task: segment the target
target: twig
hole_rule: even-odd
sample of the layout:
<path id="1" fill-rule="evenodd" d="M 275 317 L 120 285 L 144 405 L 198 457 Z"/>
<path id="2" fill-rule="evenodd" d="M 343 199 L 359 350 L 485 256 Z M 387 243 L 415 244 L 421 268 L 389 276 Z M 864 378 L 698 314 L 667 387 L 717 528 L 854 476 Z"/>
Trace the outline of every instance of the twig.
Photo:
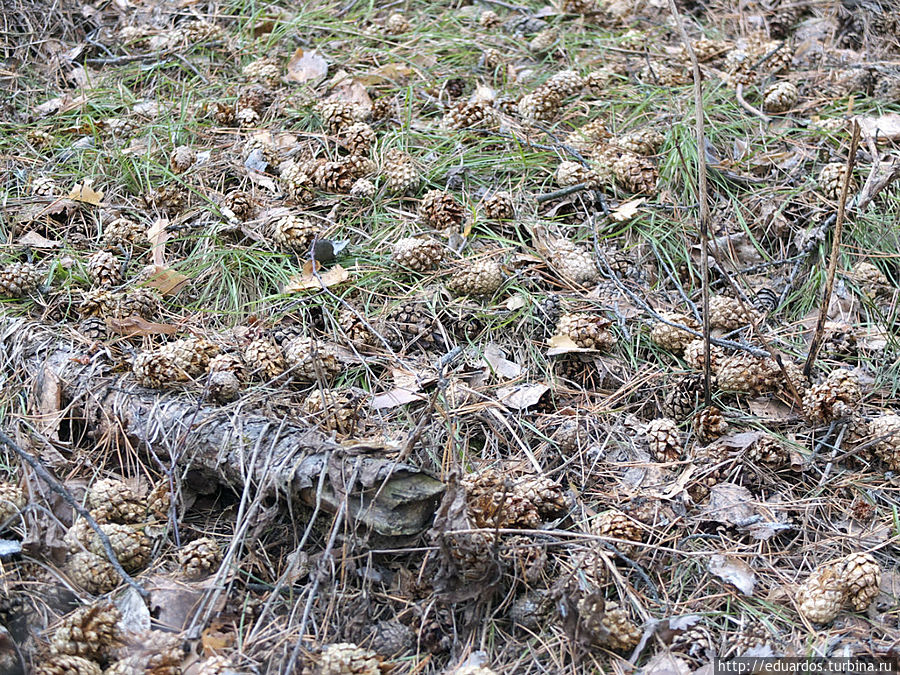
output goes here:
<path id="1" fill-rule="evenodd" d="M 708 231 L 709 217 L 708 180 L 706 161 L 706 148 L 704 124 L 703 97 L 701 74 L 698 60 L 674 0 L 669 0 L 669 7 L 691 61 L 693 74 L 693 86 L 695 113 L 695 128 L 697 149 L 698 177 L 699 226 L 701 250 L 701 281 L 703 320 L 704 360 L 704 398 L 706 407 L 711 406 L 711 374 L 709 308 L 709 296 Z"/>
<path id="2" fill-rule="evenodd" d="M 8 436 L 0 430 L 0 441 L 15 453 L 32 468 L 38 477 L 42 479 L 49 486 L 51 490 L 59 495 L 85 520 L 101 541 L 106 555 L 117 574 L 143 598 L 149 598 L 149 593 L 130 576 L 122 567 L 113 549 L 109 538 L 92 516 L 71 494 L 62 484 L 49 473 L 38 460 L 22 449 Z"/>
<path id="3" fill-rule="evenodd" d="M 587 189 L 591 186 L 587 183 L 581 183 L 570 186 L 551 192 L 535 196 L 535 201 L 539 204 L 576 193 Z"/>
<path id="4" fill-rule="evenodd" d="M 738 103 L 746 110 L 767 123 L 771 122 L 771 118 L 758 109 L 754 107 L 745 100 L 743 96 L 743 84 L 738 82 L 735 92 Z"/>
<path id="5" fill-rule="evenodd" d="M 811 341 L 808 355 L 803 370 L 805 376 L 809 376 L 816 359 L 822 341 L 831 298 L 840 249 L 841 236 L 846 212 L 847 198 L 860 136 L 860 127 L 854 120 L 851 142 L 843 180 L 836 218 L 825 286 L 819 315 L 815 331 Z"/>

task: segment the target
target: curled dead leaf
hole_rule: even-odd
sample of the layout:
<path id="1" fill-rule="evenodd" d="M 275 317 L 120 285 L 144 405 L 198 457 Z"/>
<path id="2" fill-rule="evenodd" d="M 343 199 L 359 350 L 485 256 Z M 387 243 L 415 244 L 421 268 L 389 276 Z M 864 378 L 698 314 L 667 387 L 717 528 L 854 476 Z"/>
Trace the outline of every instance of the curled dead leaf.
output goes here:
<path id="1" fill-rule="evenodd" d="M 91 186 L 93 179 L 86 179 L 81 183 L 75 183 L 69 193 L 68 198 L 78 202 L 94 205 L 100 205 L 103 197 L 103 192 L 94 190 Z"/>
<path id="2" fill-rule="evenodd" d="M 315 49 L 309 50 L 301 47 L 297 49 L 289 61 L 287 67 L 287 73 L 286 77 L 288 81 L 300 83 L 309 82 L 313 85 L 326 77 L 328 70 L 328 63 Z"/>
<path id="3" fill-rule="evenodd" d="M 283 289 L 283 293 L 291 293 L 332 286 L 347 281 L 350 277 L 350 273 L 339 264 L 323 272 L 319 272 L 321 265 L 308 260 L 304 265 L 302 273 L 291 277 Z"/>

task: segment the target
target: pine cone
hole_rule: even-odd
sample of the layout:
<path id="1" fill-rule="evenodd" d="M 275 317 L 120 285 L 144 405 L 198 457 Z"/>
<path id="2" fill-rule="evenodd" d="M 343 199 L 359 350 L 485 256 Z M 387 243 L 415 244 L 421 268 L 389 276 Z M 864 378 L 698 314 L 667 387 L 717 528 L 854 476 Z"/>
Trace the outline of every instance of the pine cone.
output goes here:
<path id="1" fill-rule="evenodd" d="M 310 393 L 303 402 L 301 408 L 303 413 L 316 419 L 318 427 L 326 431 L 337 431 L 344 434 L 349 434 L 354 430 L 359 420 L 361 411 L 367 400 L 362 392 L 352 389 L 338 389 L 325 391 L 323 396 L 323 392 L 317 389 Z"/>
<path id="2" fill-rule="evenodd" d="M 93 595 L 102 595 L 115 589 L 120 584 L 120 577 L 106 558 L 87 551 L 79 551 L 70 556 L 66 564 L 66 570 L 71 580 L 86 592 Z"/>
<path id="3" fill-rule="evenodd" d="M 384 26 L 385 32 L 389 35 L 399 35 L 408 32 L 410 29 L 410 23 L 404 15 L 399 13 L 393 13 L 388 18 Z"/>
<path id="4" fill-rule="evenodd" d="M 181 211 L 185 206 L 188 199 L 188 195 L 180 185 L 171 184 L 162 186 L 144 193 L 142 198 L 146 206 L 151 209 L 171 214 L 175 214 Z"/>
<path id="5" fill-rule="evenodd" d="M 810 420 L 819 423 L 826 423 L 852 415 L 854 409 L 860 402 L 862 395 L 858 379 L 851 371 L 844 369 L 834 369 L 824 381 L 810 387 L 803 399 L 804 412 Z"/>
<path id="6" fill-rule="evenodd" d="M 657 461 L 666 461 L 671 462 L 679 460 L 683 453 L 681 437 L 677 424 L 674 420 L 667 418 L 659 418 L 648 423 L 645 434 L 648 440 L 651 456 Z"/>
<path id="7" fill-rule="evenodd" d="M 710 406 L 694 414 L 692 421 L 692 429 L 699 439 L 703 442 L 707 442 L 721 436 L 727 428 L 727 423 L 722 414 L 721 410 L 714 406 Z"/>
<path id="8" fill-rule="evenodd" d="M 239 220 L 246 221 L 252 217 L 254 210 L 254 203 L 250 195 L 241 190 L 233 189 L 224 195 L 221 205 L 231 211 Z"/>
<path id="9" fill-rule="evenodd" d="M 170 155 L 170 165 L 174 173 L 182 173 L 188 170 L 196 161 L 196 152 L 189 146 L 183 145 L 175 148 Z"/>
<path id="10" fill-rule="evenodd" d="M 207 398 L 213 402 L 224 404 L 235 400 L 238 396 L 242 389 L 241 382 L 233 371 L 223 370 L 225 371 L 210 372 L 207 383 Z"/>
<path id="11" fill-rule="evenodd" d="M 498 27 L 501 23 L 499 16 L 493 10 L 487 9 L 481 12 L 478 19 L 478 22 L 481 27 L 488 29 L 493 29 Z"/>
<path id="12" fill-rule="evenodd" d="M 103 233 L 101 241 L 104 248 L 114 248 L 118 246 L 128 247 L 139 245 L 146 245 L 148 241 L 145 232 L 144 228 L 137 223 L 127 218 L 116 218 L 103 228 Z"/>
<path id="13" fill-rule="evenodd" d="M 321 376 L 328 382 L 341 374 L 342 367 L 332 346 L 327 343 L 318 343 L 310 338 L 304 337 L 298 337 L 286 343 L 284 347 L 285 360 L 295 378 L 301 381 L 317 382 Z"/>
<path id="14" fill-rule="evenodd" d="M 817 568 L 797 590 L 795 600 L 799 613 L 811 623 L 829 623 L 838 615 L 846 599 L 846 583 L 841 577 L 841 568 L 833 563 L 828 563 Z"/>
<path id="15" fill-rule="evenodd" d="M 53 654 L 76 656 L 91 659 L 103 659 L 119 641 L 120 637 L 117 624 L 121 617 L 119 610 L 110 603 L 96 603 L 75 610 L 61 621 L 50 638 L 50 649 Z"/>
<path id="16" fill-rule="evenodd" d="M 799 98 L 799 92 L 794 84 L 786 81 L 782 81 L 771 85 L 764 91 L 763 98 L 763 109 L 767 112 L 777 114 L 786 112 L 795 106 Z"/>
<path id="17" fill-rule="evenodd" d="M 88 340 L 99 341 L 105 340 L 108 335 L 106 323 L 102 318 L 96 317 L 90 317 L 78 323 L 77 331 Z"/>
<path id="18" fill-rule="evenodd" d="M 568 456 L 576 452 L 585 446 L 590 439 L 590 429 L 585 419 L 579 417 L 575 417 L 564 420 L 553 432 L 551 436 L 551 440 L 556 443 L 561 453 Z"/>
<path id="19" fill-rule="evenodd" d="M 685 420 L 692 417 L 698 406 L 703 393 L 703 384 L 701 375 L 697 374 L 682 376 L 670 386 L 668 392 L 665 396 L 662 407 L 663 415 L 679 421 Z"/>
<path id="20" fill-rule="evenodd" d="M 144 517 L 146 508 L 131 488 L 123 481 L 115 479 L 100 479 L 93 484 L 88 492 L 88 502 L 92 509 L 92 516 L 99 522 L 110 522 L 124 524 L 133 524 L 141 522 Z"/>
<path id="21" fill-rule="evenodd" d="M 644 65 L 638 75 L 638 80 L 645 83 L 657 84 L 663 86 L 674 87 L 686 84 L 692 79 L 689 70 L 682 66 L 674 67 L 658 62 L 651 65 Z"/>
<path id="22" fill-rule="evenodd" d="M 487 258 L 469 263 L 452 274 L 445 284 L 447 288 L 453 295 L 491 296 L 497 292 L 504 283 L 505 277 L 501 264 L 495 260 Z"/>
<path id="23" fill-rule="evenodd" d="M 486 197 L 482 203 L 482 209 L 485 219 L 496 221 L 508 220 L 513 218 L 515 214 L 515 210 L 512 196 L 507 191 L 497 191 Z"/>
<path id="24" fill-rule="evenodd" d="M 103 675 L 102 670 L 98 664 L 93 661 L 82 657 L 65 654 L 57 654 L 46 658 L 42 658 L 40 663 L 36 664 L 32 675 Z"/>
<path id="25" fill-rule="evenodd" d="M 730 43 L 722 40 L 713 40 L 706 38 L 701 38 L 691 41 L 691 45 L 698 61 L 702 63 L 712 60 L 724 54 L 734 46 Z M 686 48 L 682 45 L 680 56 L 684 61 L 689 61 L 689 55 Z"/>
<path id="26" fill-rule="evenodd" d="M 382 167 L 382 173 L 386 179 L 386 188 L 387 192 L 394 195 L 403 196 L 417 188 L 421 182 L 421 176 L 412 158 L 408 154 L 392 148 L 386 155 Z"/>
<path id="27" fill-rule="evenodd" d="M 612 172 L 617 183 L 631 192 L 636 194 L 647 193 L 651 194 L 655 193 L 658 179 L 658 172 L 652 161 L 644 157 L 629 152 L 625 152 L 612 162 Z"/>
<path id="28" fill-rule="evenodd" d="M 555 27 L 550 27 L 540 30 L 528 44 L 528 50 L 536 54 L 542 54 L 548 52 L 558 41 L 560 37 L 559 29 Z M 523 116 L 528 116 L 523 113 Z"/>
<path id="29" fill-rule="evenodd" d="M 841 194 L 844 178 L 846 174 L 846 166 L 842 163 L 829 163 L 824 166 L 821 171 L 818 179 L 819 189 L 826 198 L 832 200 L 838 200 Z M 858 189 L 858 185 L 855 180 L 851 176 L 848 192 L 848 201 Z"/>
<path id="30" fill-rule="evenodd" d="M 866 261 L 862 261 L 854 265 L 849 275 L 860 288 L 866 297 L 873 298 L 890 288 L 890 284 L 884 273 L 872 263 Z"/>
<path id="31" fill-rule="evenodd" d="M 705 343 L 702 337 L 691 341 L 684 347 L 684 351 L 682 357 L 686 364 L 693 369 L 702 371 L 705 366 Z M 716 345 L 711 345 L 710 356 L 711 370 L 715 372 L 725 357 L 725 353 L 724 349 Z"/>
<path id="32" fill-rule="evenodd" d="M 745 456 L 747 461 L 759 465 L 765 465 L 776 469 L 784 466 L 788 464 L 790 460 L 790 456 L 786 447 L 776 437 L 768 435 L 764 435 L 754 442 L 747 450 Z"/>
<path id="33" fill-rule="evenodd" d="M 628 541 L 639 542 L 643 541 L 643 527 L 615 508 L 598 515 L 591 523 L 591 529 L 593 533 L 599 536 Z M 631 545 L 618 542 L 610 542 L 627 555 L 636 548 Z"/>
<path id="34" fill-rule="evenodd" d="M 278 86 L 280 79 L 280 70 L 277 61 L 269 57 L 265 57 L 251 62 L 243 67 L 242 74 L 249 79 L 267 85 L 265 86 L 274 87 Z"/>
<path id="35" fill-rule="evenodd" d="M 162 480 L 152 488 L 146 499 L 148 519 L 165 522 L 169 518 L 169 514 L 171 503 L 171 487 L 168 480 Z"/>
<path id="36" fill-rule="evenodd" d="M 247 377 L 247 367 L 241 355 L 236 352 L 220 353 L 209 360 L 207 367 L 207 373 L 224 372 L 230 372 L 234 374 L 239 381 L 245 381 Z"/>
<path id="37" fill-rule="evenodd" d="M 187 42 L 191 45 L 196 45 L 200 43 L 214 41 L 222 40 L 225 34 L 223 28 L 214 23 L 204 20 L 192 20 L 183 24 L 182 28 Z"/>
<path id="38" fill-rule="evenodd" d="M 499 552 L 500 561 L 507 569 L 509 574 L 530 584 L 536 584 L 542 579 L 547 563 L 547 552 L 545 546 L 536 546 L 530 537 L 515 535 L 503 540 Z"/>
<path id="39" fill-rule="evenodd" d="M 342 101 L 331 101 L 317 103 L 315 109 L 329 133 L 339 135 L 355 123 L 364 121 L 367 114 L 366 109 L 358 104 Z"/>
<path id="40" fill-rule="evenodd" d="M 128 655 L 121 658 L 104 671 L 104 675 L 181 675 L 183 663 L 185 659 L 184 639 L 180 634 L 151 630 L 134 634 L 129 641 L 128 645 L 121 650 Z"/>
<path id="41" fill-rule="evenodd" d="M 48 197 L 59 192 L 59 187 L 51 176 L 38 176 L 33 179 L 31 186 L 31 194 L 38 197 Z"/>
<path id="42" fill-rule="evenodd" d="M 565 70 L 557 73 L 550 77 L 539 89 L 543 91 L 548 91 L 563 99 L 578 93 L 585 87 L 585 79 L 575 71 L 571 70 Z"/>
<path id="43" fill-rule="evenodd" d="M 556 0 L 557 6 L 562 13 L 588 15 L 599 13 L 600 9 L 596 0 Z"/>
<path id="44" fill-rule="evenodd" d="M 282 374 L 286 367 L 284 354 L 281 347 L 267 339 L 256 339 L 247 344 L 243 353 L 244 360 L 252 372 L 258 373 L 267 380 L 272 379 Z"/>
<path id="45" fill-rule="evenodd" d="M 884 414 L 872 419 L 869 424 L 869 434 L 872 439 L 881 439 L 873 446 L 873 453 L 892 471 L 900 470 L 900 415 L 892 414 Z"/>
<path id="46" fill-rule="evenodd" d="M 696 339 L 695 335 L 675 326 L 671 326 L 661 320 L 653 324 L 650 334 L 650 340 L 664 349 L 677 353 L 682 352 L 687 345 Z M 694 330 L 699 330 L 699 325 L 693 318 L 682 314 L 672 313 L 660 313 L 661 318 L 666 321 L 684 326 Z"/>
<path id="47" fill-rule="evenodd" d="M 131 573 L 140 571 L 146 567 L 150 560 L 152 549 L 151 541 L 143 532 L 142 526 L 134 526 L 108 523 L 101 524 L 101 528 L 110 540 L 113 551 L 122 567 L 127 572 Z M 105 557 L 106 553 L 100 538 L 91 530 L 92 537 L 89 544 L 89 550 L 96 555 Z"/>
<path id="48" fill-rule="evenodd" d="M 872 555 L 863 553 L 854 553 L 841 562 L 839 574 L 846 590 L 846 597 L 853 609 L 858 612 L 865 612 L 878 595 L 880 591 L 881 569 L 878 563 Z"/>
<path id="49" fill-rule="evenodd" d="M 376 187 L 371 181 L 365 178 L 360 178 L 355 181 L 349 192 L 349 196 L 354 199 L 369 199 L 373 198 L 376 192 Z"/>
<path id="50" fill-rule="evenodd" d="M 319 228 L 308 220 L 294 215 L 287 215 L 272 223 L 272 240 L 281 249 L 294 251 L 305 256 L 309 254 L 311 245 L 314 239 L 320 232 Z"/>
<path id="51" fill-rule="evenodd" d="M 442 120 L 442 126 L 448 130 L 480 129 L 493 130 L 499 128 L 500 120 L 496 110 L 487 102 L 482 101 L 462 102 L 456 104 L 446 112 Z"/>
<path id="52" fill-rule="evenodd" d="M 654 155 L 658 153 L 666 138 L 656 129 L 651 127 L 626 134 L 618 138 L 615 142 L 618 147 L 625 151 L 630 152 L 636 155 L 647 156 Z M 601 137 L 596 140 L 603 140 Z"/>
<path id="53" fill-rule="evenodd" d="M 338 313 L 337 317 L 337 321 L 347 340 L 356 345 L 365 347 L 372 346 L 377 344 L 377 339 L 365 322 L 358 317 L 356 312 L 344 306 Z"/>
<path id="54" fill-rule="evenodd" d="M 601 625 L 609 632 L 603 643 L 612 650 L 625 652 L 634 649 L 642 638 L 642 631 L 633 622 L 624 608 L 619 607 L 617 603 L 607 601 Z"/>
<path id="55" fill-rule="evenodd" d="M 44 276 L 35 265 L 29 263 L 15 262 L 0 268 L 0 297 L 13 298 L 22 298 L 34 291 L 40 286 Z"/>
<path id="56" fill-rule="evenodd" d="M 361 648 L 351 643 L 335 643 L 326 646 L 315 659 L 316 667 L 314 671 L 315 675 L 381 675 L 385 672 L 381 662 L 374 651 Z"/>
<path id="57" fill-rule="evenodd" d="M 382 319 L 382 332 L 393 350 L 408 350 L 413 345 L 425 351 L 443 350 L 445 343 L 444 338 L 436 319 L 428 310 L 426 306 L 413 302 L 404 302 L 388 311 Z"/>
<path id="58" fill-rule="evenodd" d="M 217 351 L 217 347 L 203 338 L 191 337 L 170 342 L 155 350 L 138 354 L 133 359 L 133 371 L 140 385 L 152 388 L 162 388 L 178 382 L 186 382 L 203 374 L 207 367 L 209 360 Z"/>
<path id="59" fill-rule="evenodd" d="M 219 655 L 210 657 L 198 663 L 196 671 L 193 675 L 232 675 L 236 670 L 235 665 L 229 657 Z"/>
<path id="60" fill-rule="evenodd" d="M 746 353 L 739 353 L 724 358 L 719 363 L 716 373 L 716 380 L 718 387 L 724 390 L 742 393 L 755 394 L 775 391 L 781 382 L 782 374 L 776 363 L 770 358 L 754 356 Z"/>
<path id="61" fill-rule="evenodd" d="M 570 338 L 579 348 L 602 350 L 610 349 L 615 343 L 615 339 L 607 329 L 610 322 L 603 317 L 587 313 L 566 313 L 561 316 L 556 327 L 556 334 Z"/>
<path id="62" fill-rule="evenodd" d="M 162 298 L 157 290 L 147 287 L 138 287 L 118 296 L 116 300 L 114 312 L 118 318 L 128 318 L 134 316 L 138 316 L 148 320 L 154 320 L 160 312 Z"/>
<path id="63" fill-rule="evenodd" d="M 234 118 L 238 125 L 244 127 L 250 127 L 259 123 L 261 115 L 257 110 L 249 107 L 245 107 L 243 108 L 236 108 L 236 112 Z"/>
<path id="64" fill-rule="evenodd" d="M 25 493 L 20 487 L 14 484 L 4 482 L 0 484 L 0 526 L 18 516 L 18 513 L 25 507 L 27 500 Z"/>
<path id="65" fill-rule="evenodd" d="M 750 307 L 746 307 L 739 299 L 721 295 L 717 295 L 709 298 L 709 315 L 710 327 L 724 330 L 729 332 L 754 323 L 759 320 L 759 314 Z"/>
<path id="66" fill-rule="evenodd" d="M 439 230 L 458 230 L 465 221 L 465 211 L 462 205 L 449 193 L 439 190 L 429 190 L 423 197 L 419 205 L 418 214 L 425 224 Z"/>
<path id="67" fill-rule="evenodd" d="M 222 551 L 217 541 L 209 537 L 201 537 L 183 546 L 178 552 L 178 561 L 183 574 L 186 578 L 194 580 L 203 578 L 217 570 L 222 560 Z"/>
<path id="68" fill-rule="evenodd" d="M 370 125 L 364 122 L 357 122 L 347 127 L 343 132 L 343 141 L 344 145 L 351 154 L 360 156 L 367 155 L 370 151 L 375 142 L 376 138 L 375 132 Z"/>
<path id="69" fill-rule="evenodd" d="M 543 89 L 539 89 L 530 94 L 527 94 L 521 97 L 518 103 L 517 108 L 520 115 L 524 120 L 542 122 L 552 121 L 559 113 L 562 102 L 558 94 L 551 90 Z"/>
<path id="70" fill-rule="evenodd" d="M 538 240 L 536 244 L 539 252 L 546 257 L 550 263 L 561 275 L 578 284 L 590 284 L 596 282 L 599 278 L 599 271 L 592 255 L 586 250 L 577 244 L 561 237 L 557 238 L 548 236 L 546 241 Z"/>
<path id="71" fill-rule="evenodd" d="M 600 176 L 594 171 L 583 166 L 579 163 L 574 161 L 562 161 L 558 167 L 555 176 L 556 182 L 562 187 L 567 187 L 585 183 L 590 188 L 596 188 L 601 182 Z"/>
<path id="72" fill-rule="evenodd" d="M 483 583 L 496 575 L 497 565 L 494 552 L 496 548 L 496 536 L 494 532 L 480 532 L 476 531 L 440 535 L 446 543 L 450 561 L 454 568 L 453 574 L 465 583 Z"/>

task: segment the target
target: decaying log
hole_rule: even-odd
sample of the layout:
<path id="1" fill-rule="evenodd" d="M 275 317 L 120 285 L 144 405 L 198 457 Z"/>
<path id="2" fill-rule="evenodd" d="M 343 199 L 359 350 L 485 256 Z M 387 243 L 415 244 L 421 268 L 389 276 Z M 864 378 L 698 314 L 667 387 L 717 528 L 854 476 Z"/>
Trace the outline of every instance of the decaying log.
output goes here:
<path id="1" fill-rule="evenodd" d="M 414 466 L 374 455 L 365 445 L 342 445 L 315 429 L 293 421 L 274 419 L 244 409 L 240 401 L 224 408 L 203 402 L 198 391 L 161 392 L 140 387 L 102 351 L 91 350 L 87 342 L 75 336 L 59 335 L 36 323 L 20 319 L 0 318 L 0 375 L 5 395 L 29 385 L 29 397 L 38 401 L 56 397 L 64 403 L 62 415 L 53 416 L 43 407 L 44 432 L 52 436 L 60 428 L 78 429 L 93 438 L 123 437 L 136 449 L 202 473 L 220 483 L 241 490 L 248 475 L 256 486 L 335 512 L 346 498 L 348 518 L 385 536 L 403 536 L 419 533 L 430 525 L 445 485 Z M 255 455 L 254 467 L 247 466 Z"/>

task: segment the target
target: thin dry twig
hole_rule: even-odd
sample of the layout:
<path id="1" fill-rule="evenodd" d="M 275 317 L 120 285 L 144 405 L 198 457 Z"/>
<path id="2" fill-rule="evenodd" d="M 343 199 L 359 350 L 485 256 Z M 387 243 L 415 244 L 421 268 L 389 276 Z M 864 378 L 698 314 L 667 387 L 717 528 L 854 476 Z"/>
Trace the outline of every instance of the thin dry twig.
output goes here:
<path id="1" fill-rule="evenodd" d="M 848 194 L 860 136 L 860 126 L 854 121 L 850 148 L 845 170 L 835 223 L 824 291 L 816 328 L 811 341 L 807 358 L 803 368 L 804 375 L 809 377 L 822 342 L 826 320 L 831 299 L 840 250 L 840 245 L 846 211 Z"/>

